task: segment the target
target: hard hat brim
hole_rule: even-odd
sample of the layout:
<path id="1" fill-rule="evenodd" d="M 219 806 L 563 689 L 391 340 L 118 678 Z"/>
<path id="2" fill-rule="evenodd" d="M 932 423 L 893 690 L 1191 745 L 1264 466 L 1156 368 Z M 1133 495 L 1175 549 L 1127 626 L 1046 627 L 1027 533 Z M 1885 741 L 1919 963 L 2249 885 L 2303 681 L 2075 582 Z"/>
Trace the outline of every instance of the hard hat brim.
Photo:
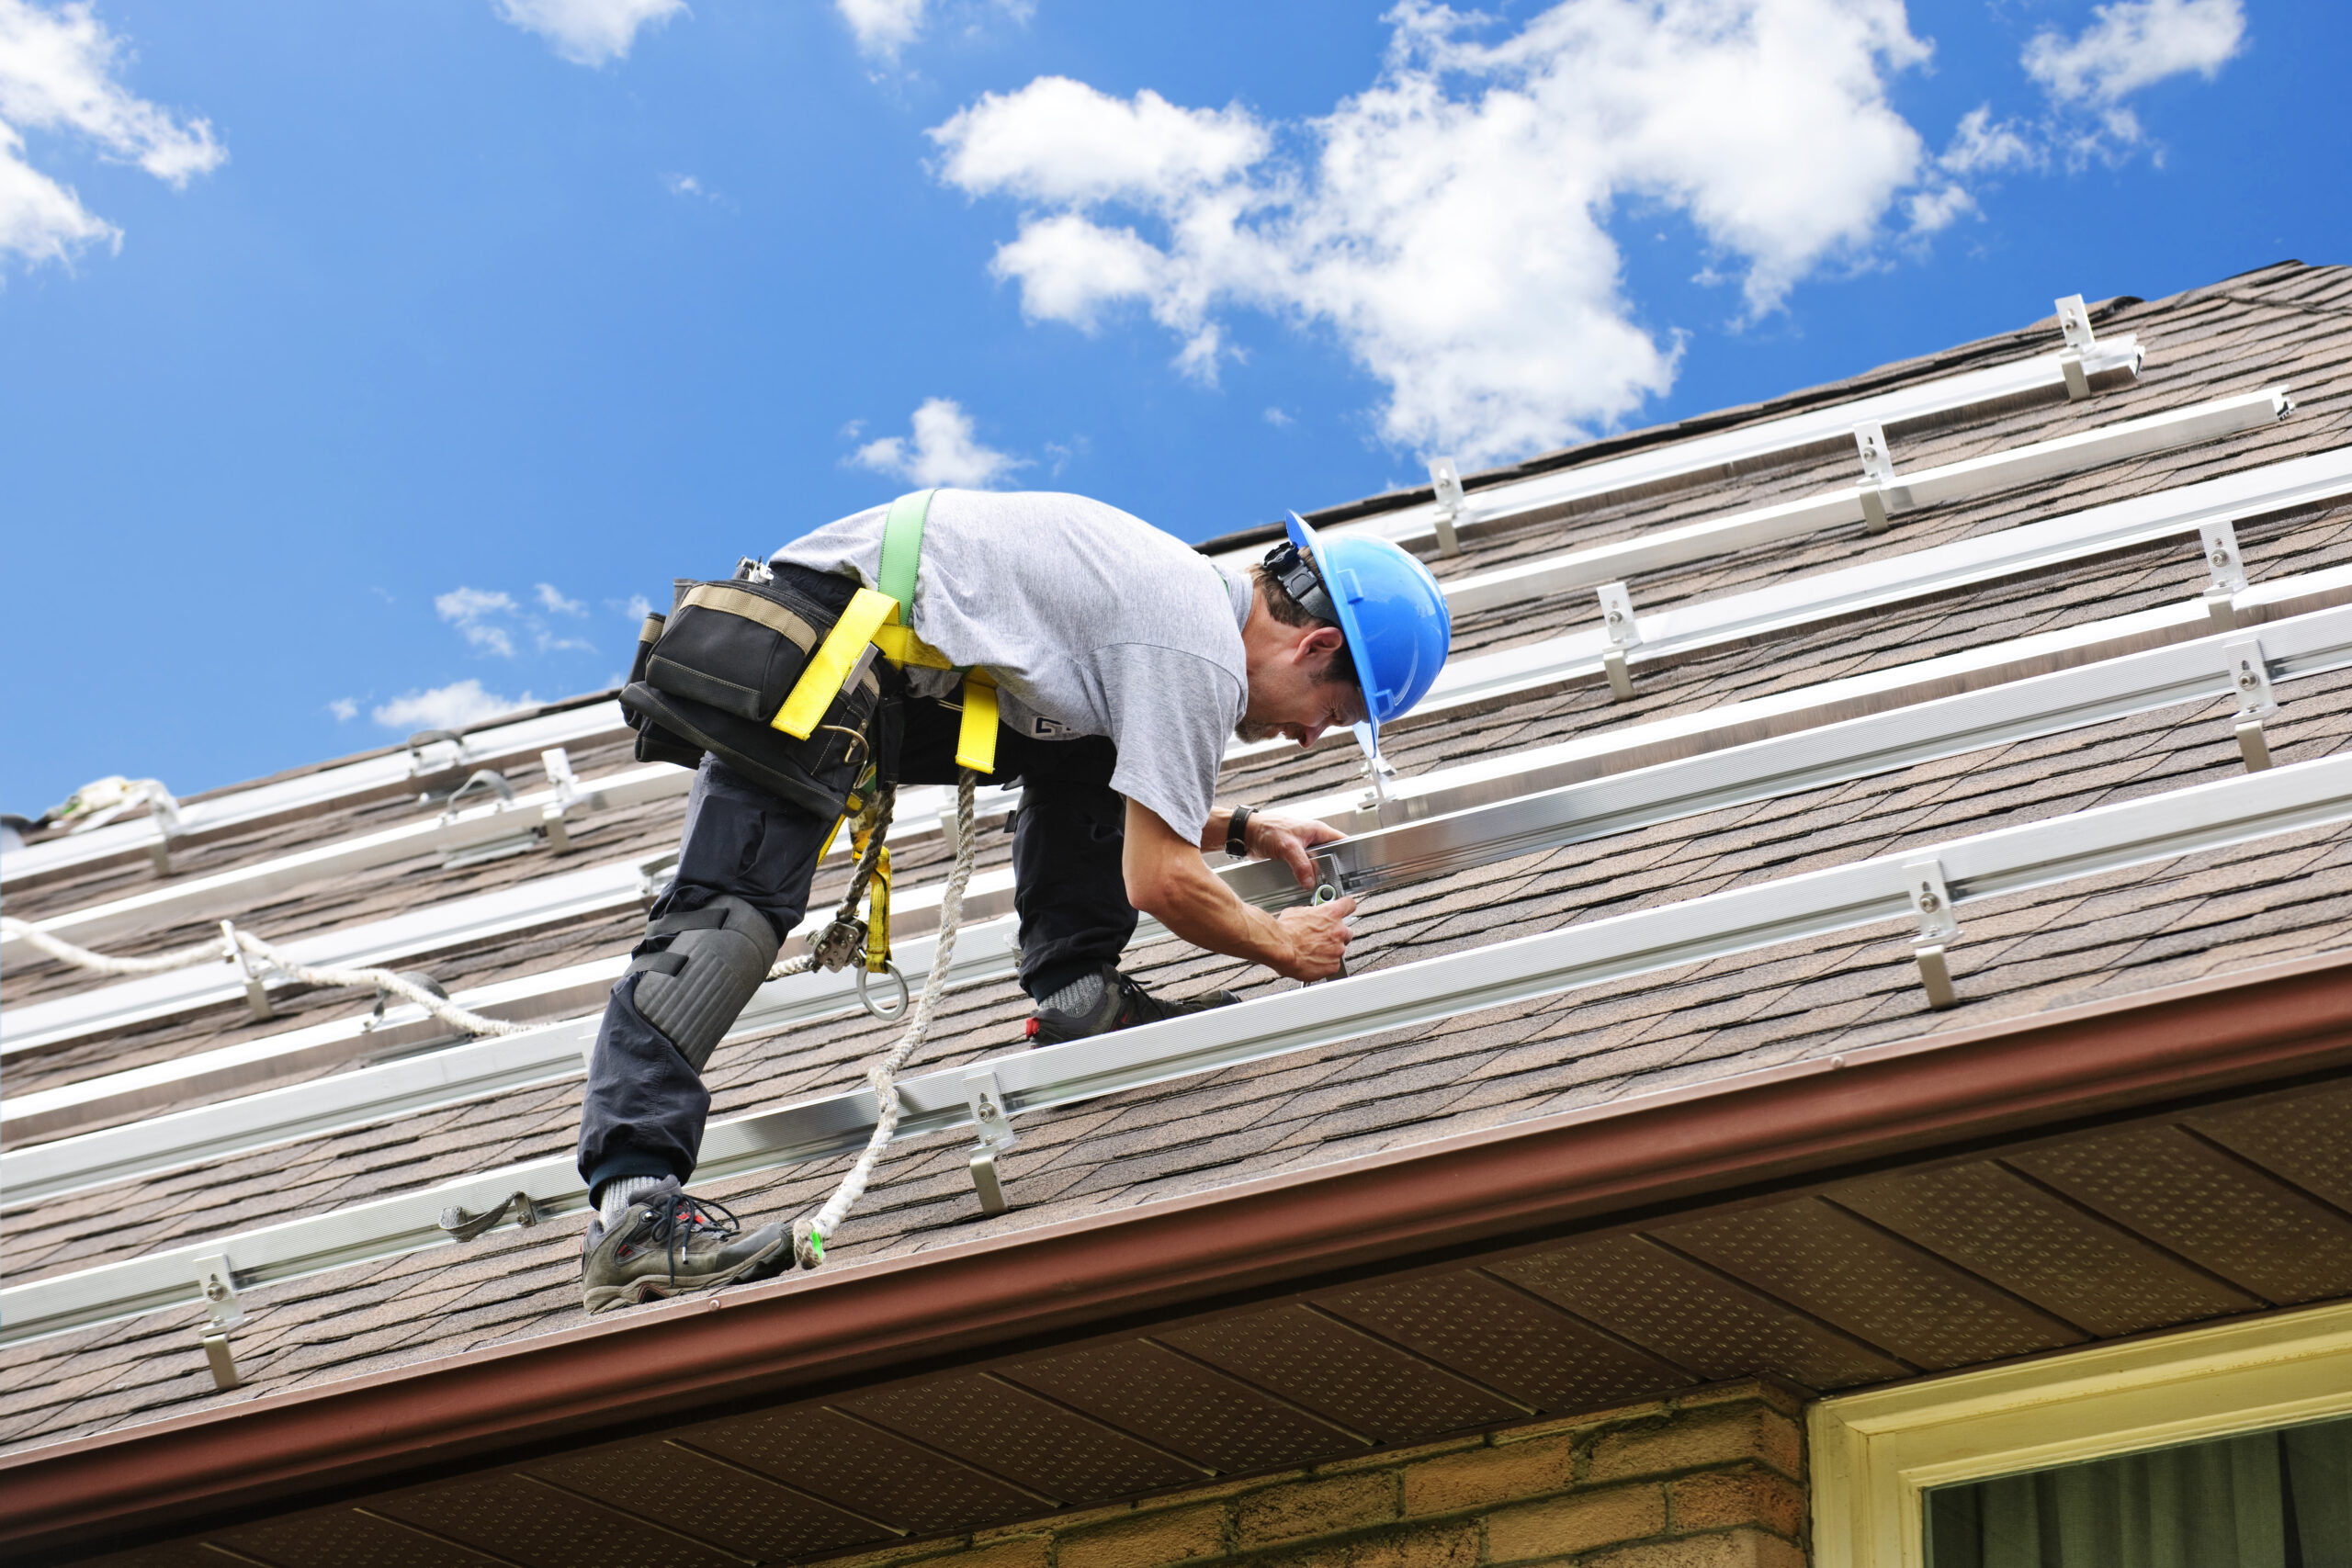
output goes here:
<path id="1" fill-rule="evenodd" d="M 1360 629 L 1353 604 L 1328 561 L 1320 536 L 1295 511 L 1287 511 L 1285 525 L 1290 541 L 1307 553 L 1333 606 L 1356 673 L 1365 709 L 1365 720 L 1353 727 L 1360 746 L 1376 761 L 1378 755 L 1378 720 L 1374 708 L 1374 697 L 1379 689 L 1376 677 L 1368 661 L 1367 646 Z"/>

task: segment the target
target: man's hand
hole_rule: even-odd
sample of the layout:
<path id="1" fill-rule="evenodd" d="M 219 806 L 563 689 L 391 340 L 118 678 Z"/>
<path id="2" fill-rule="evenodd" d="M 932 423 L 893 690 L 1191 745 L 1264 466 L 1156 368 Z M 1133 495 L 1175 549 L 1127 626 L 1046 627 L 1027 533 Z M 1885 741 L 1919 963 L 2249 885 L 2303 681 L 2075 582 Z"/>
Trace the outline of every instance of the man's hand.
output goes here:
<path id="1" fill-rule="evenodd" d="M 1322 905 L 1285 909 L 1278 918 L 1278 924 L 1290 944 L 1290 954 L 1286 962 L 1270 962 L 1270 966 L 1288 978 L 1309 982 L 1335 976 L 1343 971 L 1343 954 L 1351 934 L 1343 921 L 1356 909 L 1356 900 L 1350 896 Z"/>
<path id="2" fill-rule="evenodd" d="M 1292 979 L 1313 980 L 1338 975 L 1350 934 L 1342 921 L 1356 908 L 1351 897 L 1317 907 L 1285 910 L 1278 919 L 1244 902 L 1207 868 L 1201 846 L 1184 841 L 1155 813 L 1131 799 L 1127 804 L 1122 857 L 1126 894 L 1134 908 L 1157 919 L 1174 934 L 1200 947 L 1260 963 Z M 1247 847 L 1263 858 L 1282 858 L 1306 886 L 1313 883 L 1311 847 L 1343 837 L 1319 822 L 1254 815 L 1247 825 Z M 1207 832 L 1221 845 L 1227 817 L 1214 813 Z"/>
<path id="3" fill-rule="evenodd" d="M 1300 886 L 1308 889 L 1317 885 L 1312 852 L 1317 846 L 1340 840 L 1346 836 L 1319 819 L 1286 817 L 1269 813 L 1252 813 L 1247 820 L 1244 836 L 1245 847 L 1252 858 L 1281 861 L 1287 865 Z"/>

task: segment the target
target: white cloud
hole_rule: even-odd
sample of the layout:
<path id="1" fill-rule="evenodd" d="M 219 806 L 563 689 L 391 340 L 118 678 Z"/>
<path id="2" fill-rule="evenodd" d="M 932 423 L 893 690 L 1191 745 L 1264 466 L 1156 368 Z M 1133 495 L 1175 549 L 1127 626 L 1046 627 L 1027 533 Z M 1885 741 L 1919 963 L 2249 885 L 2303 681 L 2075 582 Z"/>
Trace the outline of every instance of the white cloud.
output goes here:
<path id="1" fill-rule="evenodd" d="M 509 698 L 484 691 L 479 680 L 468 679 L 437 688 L 406 694 L 373 708 L 371 716 L 377 724 L 405 734 L 421 729 L 460 729 L 516 709 L 536 705 L 538 700 L 527 692 L 518 698 Z"/>
<path id="2" fill-rule="evenodd" d="M 922 486 L 947 486 L 984 490 L 1028 462 L 978 443 L 971 417 L 952 400 L 930 398 L 911 416 L 911 437 L 890 436 L 860 446 L 849 460 L 860 466 Z"/>
<path id="3" fill-rule="evenodd" d="M 2210 79 L 2241 50 L 2245 22 L 2240 0 L 2121 0 L 2095 8 L 2096 21 L 2072 40 L 2051 29 L 2033 37 L 2023 54 L 2023 66 L 2058 102 L 2113 105 L 2132 92 L 2174 75 L 2195 72 Z"/>
<path id="4" fill-rule="evenodd" d="M 345 697 L 332 700 L 326 705 L 327 709 L 338 722 L 347 722 L 357 716 L 358 703 L 355 698 Z"/>
<path id="5" fill-rule="evenodd" d="M 1267 423 L 1278 429 L 1288 428 L 1295 423 L 1294 416 L 1278 406 L 1269 406 L 1263 412 L 1263 418 Z"/>
<path id="6" fill-rule="evenodd" d="M 560 613 L 576 616 L 586 615 L 586 606 L 583 602 L 566 598 L 552 584 L 541 582 L 536 585 L 536 595 L 541 607 L 552 613 Z"/>
<path id="7" fill-rule="evenodd" d="M 1739 279 L 1748 314 L 1772 310 L 1796 282 L 1826 265 L 1869 254 L 1905 194 L 1920 190 L 1930 164 L 1919 137 L 1886 100 L 1892 74 L 1928 58 L 1898 0 L 1566 0 L 1497 42 L 1480 41 L 1488 21 L 1421 0 L 1402 0 L 1381 77 L 1321 119 L 1285 129 L 1241 108 L 1184 109 L 1148 91 L 1124 100 L 1057 76 L 980 99 L 936 128 L 944 179 L 974 196 L 1009 196 L 1027 209 L 993 265 L 1020 287 L 1025 313 L 1092 330 L 1113 306 L 1136 304 L 1179 337 L 1178 365 L 1206 380 L 1228 355 L 1220 312 L 1247 307 L 1327 330 L 1389 390 L 1379 430 L 1391 443 L 1484 459 L 1559 444 L 1629 413 L 1672 385 L 1679 343 L 1635 321 L 1608 222 L 1635 203 L 1679 209 L 1720 254 L 1719 273 Z M 1910 213 L 1914 222 L 1949 222 L 1959 209 L 1951 197 Z"/>
<path id="8" fill-rule="evenodd" d="M 861 52 L 885 59 L 894 59 L 899 50 L 917 39 L 922 29 L 927 0 L 835 0 L 836 9 L 852 30 Z"/>
<path id="9" fill-rule="evenodd" d="M 684 0 L 493 0 L 503 20 L 544 37 L 560 58 L 582 65 L 597 68 L 627 56 L 642 28 L 660 25 L 687 9 Z"/>
<path id="10" fill-rule="evenodd" d="M 456 626 L 470 646 L 503 657 L 513 658 L 515 650 L 510 631 L 493 618 L 513 615 L 518 607 L 513 598 L 503 592 L 483 591 L 463 586 L 435 597 L 435 610 L 443 620 Z"/>
<path id="11" fill-rule="evenodd" d="M 35 169 L 26 156 L 25 130 L 66 132 L 92 142 L 108 160 L 134 164 L 176 189 L 226 159 L 208 119 L 176 119 L 170 112 L 131 94 L 113 78 L 125 59 L 124 42 L 97 20 L 89 3 L 70 3 L 45 9 L 24 0 L 0 0 L 0 256 L 12 253 L 28 264 L 68 260 L 80 248 L 101 240 L 119 246 L 120 231 L 85 209 L 74 191 Z"/>
<path id="12" fill-rule="evenodd" d="M 632 594 L 627 601 L 616 604 L 611 601 L 605 602 L 632 622 L 639 624 L 653 612 L 653 604 L 644 594 Z"/>
<path id="13" fill-rule="evenodd" d="M 1993 123 L 1989 105 L 1981 105 L 1962 118 L 1950 144 L 1938 160 L 1939 167 L 1961 175 L 1999 172 L 2012 168 L 2036 168 L 2045 163 L 2045 156 L 2029 131 L 2010 122 Z"/>

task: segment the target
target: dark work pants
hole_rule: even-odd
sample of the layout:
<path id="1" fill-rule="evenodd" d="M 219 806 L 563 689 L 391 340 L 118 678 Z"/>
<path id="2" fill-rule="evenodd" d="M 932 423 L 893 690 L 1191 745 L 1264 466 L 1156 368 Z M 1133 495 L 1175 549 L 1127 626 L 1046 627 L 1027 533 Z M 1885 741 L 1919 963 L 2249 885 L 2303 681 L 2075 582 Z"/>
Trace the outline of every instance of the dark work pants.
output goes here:
<path id="1" fill-rule="evenodd" d="M 1109 785 L 1116 756 L 1107 738 L 1044 741 L 1001 728 L 993 783 L 1023 784 L 1012 844 L 1022 985 L 1034 997 L 1045 997 L 1098 964 L 1116 962 L 1138 922 L 1126 898 L 1121 864 L 1125 802 Z M 638 1013 L 633 975 L 614 987 L 591 1058 L 578 1154 L 580 1170 L 594 1193 L 605 1181 L 625 1176 L 691 1178 L 710 1104 L 702 1079 L 673 1045 Z M 743 898 L 786 938 L 803 918 L 824 839 L 834 825 L 792 807 L 707 756 L 691 789 L 676 877 L 648 919 L 701 908 L 723 894 Z M 910 700 L 901 754 L 900 783 L 954 784 L 959 775 L 954 759 L 961 712 L 935 702 Z M 638 945 L 635 954 L 662 951 L 672 939 L 653 936 Z M 848 580 L 807 574 L 829 592 Z"/>

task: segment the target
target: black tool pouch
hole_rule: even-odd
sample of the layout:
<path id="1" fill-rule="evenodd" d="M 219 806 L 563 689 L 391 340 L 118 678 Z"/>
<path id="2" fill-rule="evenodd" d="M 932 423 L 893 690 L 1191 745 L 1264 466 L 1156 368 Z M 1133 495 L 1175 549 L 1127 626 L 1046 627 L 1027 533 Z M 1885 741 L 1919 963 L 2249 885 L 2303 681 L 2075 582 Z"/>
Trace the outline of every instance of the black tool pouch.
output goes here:
<path id="1" fill-rule="evenodd" d="M 815 816 L 829 818 L 863 807 L 855 787 L 874 758 L 873 720 L 883 697 L 886 665 L 876 655 L 845 683 L 807 740 L 771 728 L 772 720 L 838 615 L 829 608 L 781 582 L 680 581 L 670 615 L 650 618 L 620 703 L 639 738 L 637 754 L 644 759 L 698 762 L 705 750 L 752 782 Z"/>

